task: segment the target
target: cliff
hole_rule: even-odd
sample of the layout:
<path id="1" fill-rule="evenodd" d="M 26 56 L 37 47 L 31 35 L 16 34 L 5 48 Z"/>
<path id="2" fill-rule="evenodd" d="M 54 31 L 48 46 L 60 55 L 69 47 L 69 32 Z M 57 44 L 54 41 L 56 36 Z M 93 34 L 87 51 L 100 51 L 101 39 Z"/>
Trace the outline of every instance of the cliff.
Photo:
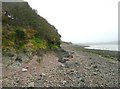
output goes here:
<path id="1" fill-rule="evenodd" d="M 32 53 L 38 50 L 51 50 L 56 49 L 60 47 L 60 41 L 61 43 L 60 37 L 61 37 L 56 28 L 52 25 L 45 19 L 39 15 L 38 15 L 36 10 L 30 7 L 30 5 L 26 2 L 3 2 L 2 7 L 2 48 L 3 54 L 5 54 L 9 52 L 16 52 L 14 53 L 21 52 L 32 52 Z"/>

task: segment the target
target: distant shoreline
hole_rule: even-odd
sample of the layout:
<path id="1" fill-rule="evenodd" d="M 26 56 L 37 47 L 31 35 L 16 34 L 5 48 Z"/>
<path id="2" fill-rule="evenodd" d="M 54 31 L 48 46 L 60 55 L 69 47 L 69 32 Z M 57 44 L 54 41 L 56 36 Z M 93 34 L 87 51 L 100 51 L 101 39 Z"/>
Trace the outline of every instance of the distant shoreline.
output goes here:
<path id="1" fill-rule="evenodd" d="M 97 48 L 90 46 L 86 46 L 83 48 L 88 49 L 98 50 L 109 51 L 115 51 L 120 52 L 118 49 L 112 49 L 108 48 L 110 49 L 106 48 Z"/>
<path id="2" fill-rule="evenodd" d="M 120 51 L 110 50 L 94 49 L 88 49 L 84 47 L 89 47 L 91 46 L 83 45 L 74 44 L 70 44 L 68 45 L 73 45 L 76 49 L 77 50 L 82 50 L 84 52 L 97 54 L 107 58 L 116 59 L 114 60 L 119 60 Z"/>
<path id="3" fill-rule="evenodd" d="M 82 46 L 87 49 L 101 50 L 114 51 L 120 51 L 118 48 L 119 44 L 118 46 L 118 43 L 114 42 L 116 43 L 110 42 L 108 43 L 90 43 L 86 44 L 88 43 L 80 44 L 76 44 Z"/>

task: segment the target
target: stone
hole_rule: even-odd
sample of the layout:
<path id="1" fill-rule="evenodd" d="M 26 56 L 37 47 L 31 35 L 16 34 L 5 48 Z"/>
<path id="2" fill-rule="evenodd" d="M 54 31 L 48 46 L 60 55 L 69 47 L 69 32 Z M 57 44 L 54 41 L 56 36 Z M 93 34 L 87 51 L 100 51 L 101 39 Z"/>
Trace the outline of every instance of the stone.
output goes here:
<path id="1" fill-rule="evenodd" d="M 94 69 L 97 71 L 99 71 L 99 69 Z"/>
<path id="2" fill-rule="evenodd" d="M 84 82 L 86 81 L 82 78 L 80 78 L 81 83 L 82 82 Z"/>
<path id="3" fill-rule="evenodd" d="M 60 59 L 59 58 L 58 62 L 65 63 L 65 61 Z"/>
<path id="4" fill-rule="evenodd" d="M 86 67 L 87 70 L 90 70 L 90 67 Z"/>
<path id="5" fill-rule="evenodd" d="M 65 67 L 65 65 L 63 64 L 60 65 L 63 67 Z"/>
<path id="6" fill-rule="evenodd" d="M 75 65 L 79 65 L 78 66 L 81 64 L 77 61 L 76 60 Z"/>
<path id="7" fill-rule="evenodd" d="M 65 63 L 67 62 L 65 61 L 69 61 L 69 58 L 62 58 L 58 60 L 58 62 Z"/>
<path id="8" fill-rule="evenodd" d="M 70 68 L 70 65 L 69 64 L 65 64 L 65 68 Z"/>
<path id="9" fill-rule="evenodd" d="M 26 66 L 26 69 L 30 68 L 28 67 L 30 66 Z"/>
<path id="10" fill-rule="evenodd" d="M 94 65 L 93 68 L 97 68 L 97 65 Z"/>
<path id="11" fill-rule="evenodd" d="M 16 60 L 17 56 L 16 55 L 12 57 L 11 56 L 11 60 Z"/>
<path id="12" fill-rule="evenodd" d="M 45 73 L 41 73 L 40 76 L 45 76 Z"/>
<path id="13" fill-rule="evenodd" d="M 70 72 L 74 72 L 74 69 L 73 69 L 71 70 L 70 71 Z"/>
<path id="14" fill-rule="evenodd" d="M 64 80 L 62 83 L 65 84 L 67 81 Z"/>
<path id="15" fill-rule="evenodd" d="M 63 58 L 64 61 L 69 61 L 69 58 Z"/>
<path id="16" fill-rule="evenodd" d="M 69 58 L 73 58 L 73 55 L 70 54 L 66 57 Z"/>
<path id="17" fill-rule="evenodd" d="M 94 72 L 93 75 L 97 75 L 97 72 Z"/>
<path id="18" fill-rule="evenodd" d="M 88 59 L 93 59 L 91 57 Z"/>
<path id="19" fill-rule="evenodd" d="M 76 52 L 73 51 L 69 53 L 73 54 Z"/>
<path id="20" fill-rule="evenodd" d="M 28 69 L 24 68 L 22 68 L 22 72 L 27 72 Z"/>
<path id="21" fill-rule="evenodd" d="M 34 87 L 34 82 L 32 82 L 28 84 L 28 87 Z"/>
<path id="22" fill-rule="evenodd" d="M 37 73 L 35 73 L 35 76 L 37 76 Z"/>
<path id="23" fill-rule="evenodd" d="M 17 80 L 16 79 L 16 83 L 19 83 L 21 81 Z"/>
<path id="24" fill-rule="evenodd" d="M 20 56 L 16 56 L 18 57 L 14 60 L 17 61 L 22 62 L 22 57 Z"/>

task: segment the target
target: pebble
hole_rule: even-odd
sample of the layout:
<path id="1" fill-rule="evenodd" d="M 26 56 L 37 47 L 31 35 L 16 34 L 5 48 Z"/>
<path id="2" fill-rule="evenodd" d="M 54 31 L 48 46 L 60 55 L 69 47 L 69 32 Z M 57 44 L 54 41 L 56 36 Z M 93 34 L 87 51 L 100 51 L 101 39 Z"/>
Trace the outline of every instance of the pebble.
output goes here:
<path id="1" fill-rule="evenodd" d="M 97 72 L 94 72 L 93 75 L 97 75 Z"/>
<path id="2" fill-rule="evenodd" d="M 37 76 L 37 73 L 35 73 L 35 76 Z"/>
<path id="3" fill-rule="evenodd" d="M 97 65 L 94 65 L 93 68 L 97 68 Z"/>
<path id="4" fill-rule="evenodd" d="M 90 70 L 90 67 L 86 67 L 87 70 Z"/>
<path id="5" fill-rule="evenodd" d="M 64 80 L 62 83 L 65 84 L 67 81 Z"/>
<path id="6" fill-rule="evenodd" d="M 97 71 L 99 71 L 99 69 L 94 69 Z"/>
<path id="7" fill-rule="evenodd" d="M 26 66 L 26 69 L 30 68 L 28 67 L 30 66 Z"/>
<path id="8" fill-rule="evenodd" d="M 70 71 L 70 72 L 74 72 L 74 69 L 73 69 L 71 70 Z"/>
<path id="9" fill-rule="evenodd" d="M 88 59 L 93 59 L 91 57 Z"/>
<path id="10" fill-rule="evenodd" d="M 20 56 L 16 56 L 18 57 L 14 60 L 21 62 L 22 62 L 22 59 L 24 59 Z"/>
<path id="11" fill-rule="evenodd" d="M 17 80 L 16 79 L 16 83 L 19 83 L 21 81 Z"/>
<path id="12" fill-rule="evenodd" d="M 34 87 L 34 82 L 32 82 L 28 84 L 28 87 Z"/>
<path id="13" fill-rule="evenodd" d="M 22 68 L 22 72 L 27 72 L 28 69 L 24 68 Z"/>
<path id="14" fill-rule="evenodd" d="M 65 67 L 65 65 L 63 64 L 60 65 L 63 67 Z"/>
<path id="15" fill-rule="evenodd" d="M 64 58 L 61 60 L 68 61 L 69 61 L 69 58 Z"/>
<path id="16" fill-rule="evenodd" d="M 66 57 L 70 58 L 73 58 L 73 55 L 69 55 Z"/>
<path id="17" fill-rule="evenodd" d="M 92 75 L 92 77 L 96 77 L 100 75 L 100 78 L 106 78 L 107 81 L 107 78 L 106 77 L 111 75 L 115 76 L 115 75 L 116 71 L 112 69 L 113 70 L 108 70 L 112 73 L 111 74 L 109 73 L 105 75 L 104 72 L 100 74 L 99 72 L 101 69 L 102 71 L 101 66 L 103 67 L 105 65 L 98 65 L 98 63 L 91 62 L 93 61 L 88 62 L 88 64 L 84 66 L 82 66 L 82 60 L 75 59 L 77 60 L 70 60 L 70 61 L 63 64 L 64 63 L 59 63 L 61 64 L 60 67 L 59 66 L 57 70 L 56 68 L 51 70 L 50 73 L 42 73 L 41 72 L 40 77 L 37 81 L 40 86 L 47 86 L 45 87 L 54 86 L 58 86 L 56 87 L 63 86 L 61 87 L 66 86 L 84 86 L 88 84 L 89 82 L 87 78 L 91 77 L 91 73 Z M 29 87 L 34 87 L 36 85 L 36 81 L 35 83 L 32 81 L 36 80 L 31 79 L 29 82 L 29 83 L 27 82 Z M 28 71 L 29 67 L 29 66 L 25 67 L 21 70 L 24 72 Z M 18 84 L 22 82 L 18 79 L 14 78 Z M 96 79 L 92 79 L 98 81 L 98 82 L 102 87 L 101 81 L 97 80 L 97 78 L 94 78 Z M 105 82 L 106 84 L 110 82 L 111 82 L 112 79 L 106 82 Z M 91 82 L 89 83 L 93 84 L 95 82 L 93 80 L 93 83 Z M 36 71 L 35 73 L 34 72 L 35 76 L 37 75 Z M 77 68 L 77 66 L 81 67 L 81 69 L 79 68 Z M 87 70 L 88 74 L 87 76 L 86 72 Z M 65 58 L 65 57 L 61 59 L 59 60 L 61 60 Z M 83 71 L 81 71 L 82 69 L 83 67 Z M 108 71 L 107 69 L 106 73 Z M 115 72 L 115 73 L 113 73 L 111 72 Z M 35 66 L 34 68 L 36 69 Z M 85 68 L 85 73 L 84 71 Z M 92 59 L 91 57 L 90 59 Z M 64 61 L 66 61 L 65 59 Z M 102 82 L 104 83 L 104 81 Z M 77 83 L 78 81 L 78 85 Z M 109 83 L 108 85 L 110 85 Z M 113 79 L 114 81 L 114 78 Z M 23 80 L 24 82 L 24 79 Z"/>
<path id="18" fill-rule="evenodd" d="M 15 60 L 17 57 L 18 56 L 15 56 L 11 57 L 11 60 Z"/>
<path id="19" fill-rule="evenodd" d="M 41 73 L 42 76 L 45 76 L 45 73 Z"/>
<path id="20" fill-rule="evenodd" d="M 51 76 L 48 77 L 51 78 Z"/>
<path id="21" fill-rule="evenodd" d="M 86 81 L 82 78 L 80 78 L 81 83 L 82 82 L 84 82 Z"/>
<path id="22" fill-rule="evenodd" d="M 77 61 L 74 63 L 79 66 L 81 64 Z"/>

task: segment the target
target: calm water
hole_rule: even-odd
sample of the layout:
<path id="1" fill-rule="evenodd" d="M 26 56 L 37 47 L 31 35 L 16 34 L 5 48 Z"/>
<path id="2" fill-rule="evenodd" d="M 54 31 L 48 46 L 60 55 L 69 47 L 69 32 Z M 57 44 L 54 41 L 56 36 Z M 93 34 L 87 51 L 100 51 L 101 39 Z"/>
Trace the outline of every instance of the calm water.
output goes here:
<path id="1" fill-rule="evenodd" d="M 84 48 L 90 49 L 94 49 L 107 50 L 119 51 L 120 51 L 120 49 L 118 50 L 118 44 L 98 44 L 96 45 L 88 45 L 91 47 L 86 47 Z"/>

